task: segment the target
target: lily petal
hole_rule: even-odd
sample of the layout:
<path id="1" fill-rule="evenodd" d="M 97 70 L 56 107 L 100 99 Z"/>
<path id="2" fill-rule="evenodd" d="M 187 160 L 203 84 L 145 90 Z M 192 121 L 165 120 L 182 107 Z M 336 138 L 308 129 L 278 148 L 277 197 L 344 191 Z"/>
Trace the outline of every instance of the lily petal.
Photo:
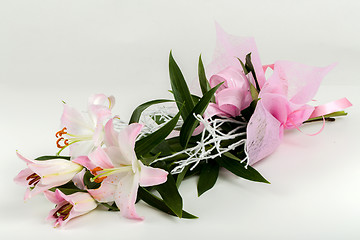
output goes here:
<path id="1" fill-rule="evenodd" d="M 164 170 L 159 168 L 154 168 L 143 165 L 140 161 L 141 168 L 140 175 L 140 181 L 139 179 L 140 186 L 146 187 L 149 186 L 158 185 L 163 183 L 167 181 L 167 178 L 168 172 Z"/>
<path id="2" fill-rule="evenodd" d="M 116 146 L 118 146 L 118 137 L 119 133 L 114 130 L 113 119 L 110 119 L 106 124 L 104 130 L 105 128 L 105 133 L 104 142 L 107 147 Z"/>
<path id="3" fill-rule="evenodd" d="M 95 199 L 99 202 L 110 202 L 115 201 L 115 193 L 117 189 L 118 181 L 119 183 L 120 179 L 124 177 L 127 173 L 116 173 L 118 174 L 111 175 L 107 177 L 107 178 L 103 180 L 100 187 L 96 189 L 89 189 L 87 190 L 92 196 Z"/>
<path id="4" fill-rule="evenodd" d="M 114 166 L 111 160 L 106 153 L 103 148 L 99 147 L 89 155 L 89 158 L 94 165 L 96 165 L 96 167 L 100 167 L 104 169 L 113 168 Z"/>
<path id="5" fill-rule="evenodd" d="M 115 195 L 115 202 L 119 209 L 122 216 L 132 219 L 141 220 L 143 220 L 143 218 L 139 216 L 136 212 L 135 205 L 136 198 L 139 185 L 139 178 L 140 180 L 139 172 L 135 172 L 135 173 L 130 172 L 125 176 L 120 179 Z"/>

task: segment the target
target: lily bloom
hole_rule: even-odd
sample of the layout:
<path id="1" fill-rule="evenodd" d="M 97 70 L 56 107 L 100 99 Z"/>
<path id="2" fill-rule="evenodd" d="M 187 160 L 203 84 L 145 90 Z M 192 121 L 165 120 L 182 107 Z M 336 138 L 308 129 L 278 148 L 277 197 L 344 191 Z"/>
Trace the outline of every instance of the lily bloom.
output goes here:
<path id="1" fill-rule="evenodd" d="M 31 160 L 24 157 L 17 152 L 18 157 L 26 162 L 27 168 L 22 170 L 14 179 L 14 181 L 22 185 L 27 187 L 24 199 L 26 200 L 37 194 L 45 191 L 51 188 L 65 184 L 71 180 L 75 175 L 83 169 L 82 165 L 63 159 L 55 159 L 43 161 Z"/>
<path id="2" fill-rule="evenodd" d="M 56 207 L 52 210 L 50 212 L 47 218 L 48 221 L 54 221 L 54 227 L 63 226 L 71 219 L 76 217 L 87 213 L 91 211 L 97 207 L 96 201 L 92 198 L 90 194 L 83 192 L 78 192 L 70 195 L 66 195 L 59 190 L 56 188 L 55 192 L 49 191 L 45 191 L 44 194 L 47 198 L 47 199 L 56 204 Z"/>
<path id="3" fill-rule="evenodd" d="M 64 103 L 64 110 L 61 119 L 61 123 L 62 129 L 56 133 L 57 141 L 57 147 L 61 149 L 59 153 L 69 145 L 70 150 L 70 154 L 72 158 L 84 155 L 87 155 L 99 146 L 103 145 L 104 133 L 104 124 L 112 116 L 111 110 L 115 103 L 115 98 L 112 96 L 108 97 L 103 94 L 98 94 L 89 98 L 88 105 L 88 111 L 83 114 Z"/>
<path id="4" fill-rule="evenodd" d="M 142 162 L 137 159 L 134 149 L 135 141 L 142 128 L 143 125 L 135 123 L 130 125 L 118 132 L 114 131 L 113 122 L 111 118 L 105 126 L 105 142 L 106 148 L 98 148 L 87 157 L 78 158 L 74 161 L 82 165 L 91 171 L 95 176 L 93 180 L 102 184 L 98 189 L 88 189 L 88 192 L 99 202 L 110 202 L 114 201 L 119 209 L 122 216 L 133 219 L 142 220 L 143 218 L 138 216 L 135 209 L 135 203 L 139 185 L 144 187 L 156 185 L 163 183 L 167 180 L 167 172 L 161 169 L 145 166 Z"/>
<path id="5" fill-rule="evenodd" d="M 249 156 L 250 164 L 253 164 L 274 152 L 282 140 L 284 129 L 298 128 L 302 123 L 308 119 L 314 110 L 314 107 L 305 104 L 313 99 L 316 93 L 324 76 L 335 66 L 333 65 L 322 68 L 309 66 L 297 63 L 286 61 L 277 61 L 274 65 L 274 71 L 261 90 L 259 96 L 260 100 L 258 102 L 255 110 L 247 126 L 247 151 Z"/>

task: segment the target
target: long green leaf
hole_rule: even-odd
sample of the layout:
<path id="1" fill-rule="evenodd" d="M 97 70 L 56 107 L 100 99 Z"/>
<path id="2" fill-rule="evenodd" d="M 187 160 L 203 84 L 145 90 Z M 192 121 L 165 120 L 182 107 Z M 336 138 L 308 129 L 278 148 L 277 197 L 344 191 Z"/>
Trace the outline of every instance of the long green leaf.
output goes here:
<path id="1" fill-rule="evenodd" d="M 257 92 L 260 92 L 260 88 L 257 78 L 254 67 L 251 60 L 251 53 L 250 53 L 246 55 L 246 61 L 245 65 L 246 67 L 252 74 L 253 75 L 256 86 Z"/>
<path id="2" fill-rule="evenodd" d="M 242 178 L 249 180 L 258 182 L 269 183 L 260 173 L 250 166 L 248 166 L 245 169 L 246 163 L 242 163 L 240 159 L 233 155 L 225 154 L 223 156 L 215 159 L 220 166 L 225 168 L 234 174 Z"/>
<path id="3" fill-rule="evenodd" d="M 169 122 L 159 129 L 153 133 L 143 138 L 136 142 L 135 147 L 135 151 L 138 157 L 144 155 L 148 153 L 165 139 L 172 131 L 175 127 L 177 122 L 178 122 L 180 115 L 181 110 L 177 115 L 172 118 Z"/>
<path id="4" fill-rule="evenodd" d="M 70 160 L 70 156 L 42 156 L 37 158 L 34 160 L 42 161 L 54 159 L 61 159 Z"/>
<path id="5" fill-rule="evenodd" d="M 217 162 L 215 161 L 210 161 L 206 163 L 201 170 L 197 186 L 198 196 L 200 196 L 204 193 L 212 188 L 215 184 L 217 180 L 219 172 L 219 166 Z"/>
<path id="6" fill-rule="evenodd" d="M 87 192 L 84 190 L 82 190 L 75 186 L 76 185 L 72 182 L 69 182 L 65 184 L 57 187 L 50 188 L 49 190 L 53 192 L 55 192 L 56 189 L 60 190 L 60 191 L 66 195 L 68 195 L 78 192 Z"/>
<path id="7" fill-rule="evenodd" d="M 176 216 L 176 214 L 166 205 L 164 201 L 151 193 L 144 188 L 140 187 L 139 188 L 138 193 L 138 197 L 145 202 L 151 206 L 160 210 L 164 212 L 173 216 Z M 193 219 L 195 219 L 199 217 L 197 217 L 185 211 L 182 211 L 182 218 Z"/>
<path id="8" fill-rule="evenodd" d="M 250 92 L 253 100 L 259 99 L 258 98 L 258 93 L 259 95 L 258 91 L 253 84 L 249 81 L 250 88 Z M 248 69 L 247 68 L 241 60 L 242 59 L 237 58 L 239 61 L 242 67 L 245 74 L 246 75 L 252 70 Z M 252 67 L 252 64 L 251 65 Z"/>
<path id="9" fill-rule="evenodd" d="M 195 115 L 193 114 L 198 115 L 198 114 L 203 115 L 212 97 L 216 91 L 220 86 L 223 83 L 221 83 L 216 86 L 208 91 L 204 95 L 192 110 L 190 115 L 186 118 L 180 132 L 180 142 L 183 147 L 186 147 L 190 139 L 192 134 L 195 129 L 198 122 L 198 120 L 193 116 Z"/>
<path id="10" fill-rule="evenodd" d="M 182 172 L 180 172 L 177 176 L 176 181 L 176 185 L 178 189 L 185 176 L 190 167 L 190 165 L 189 165 L 185 167 Z"/>
<path id="11" fill-rule="evenodd" d="M 154 187 L 159 192 L 165 203 L 180 219 L 182 216 L 182 208 L 183 204 L 182 202 L 182 198 L 177 189 L 175 181 L 172 175 L 168 174 L 166 182 L 160 185 Z"/>
<path id="12" fill-rule="evenodd" d="M 185 119 L 187 118 L 194 106 L 194 103 L 188 87 L 180 69 L 174 59 L 172 55 L 172 52 L 170 52 L 169 59 L 169 72 L 172 91 L 173 94 L 177 105 L 180 111 L 180 109 L 182 109 L 181 114 L 182 118 Z"/>
<path id="13" fill-rule="evenodd" d="M 157 100 L 155 100 L 149 101 L 140 105 L 134 110 L 130 119 L 129 124 L 134 123 L 140 122 L 139 121 L 140 117 L 142 112 L 147 108 L 155 104 L 158 104 L 168 102 L 173 102 L 173 100 L 161 99 Z"/>
<path id="14" fill-rule="evenodd" d="M 205 71 L 202 60 L 201 55 L 199 57 L 198 70 L 198 74 L 200 87 L 203 94 L 203 95 L 211 89 L 209 82 L 206 77 Z M 211 100 L 213 102 L 215 102 L 215 98 L 213 96 Z"/>

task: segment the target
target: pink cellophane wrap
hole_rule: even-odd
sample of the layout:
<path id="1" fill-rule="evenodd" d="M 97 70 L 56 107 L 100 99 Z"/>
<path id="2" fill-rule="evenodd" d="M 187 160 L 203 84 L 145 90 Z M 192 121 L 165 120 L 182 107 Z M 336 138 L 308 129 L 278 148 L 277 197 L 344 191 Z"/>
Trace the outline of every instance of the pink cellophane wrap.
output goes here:
<path id="1" fill-rule="evenodd" d="M 306 104 L 314 97 L 324 76 L 335 66 L 333 65 L 322 68 L 286 61 L 277 61 L 274 65 L 274 72 L 266 82 L 261 89 L 257 106 L 254 113 L 249 122 L 247 129 L 247 151 L 249 156 L 250 164 L 253 164 L 274 152 L 280 143 L 282 138 L 284 129 L 297 127 L 303 122 L 308 119 L 315 108 Z"/>
<path id="2" fill-rule="evenodd" d="M 251 57 L 252 61 L 258 80 L 260 87 L 265 83 L 265 76 L 257 49 L 256 44 L 254 38 L 250 37 L 241 37 L 235 36 L 228 34 L 216 23 L 216 32 L 217 36 L 215 52 L 214 51 L 213 61 L 207 66 L 206 70 L 206 74 L 209 80 L 211 76 L 212 76 L 217 74 L 227 68 L 232 67 L 236 69 L 242 70 L 241 64 L 237 58 L 241 59 L 245 64 L 245 59 L 247 54 L 251 53 Z"/>

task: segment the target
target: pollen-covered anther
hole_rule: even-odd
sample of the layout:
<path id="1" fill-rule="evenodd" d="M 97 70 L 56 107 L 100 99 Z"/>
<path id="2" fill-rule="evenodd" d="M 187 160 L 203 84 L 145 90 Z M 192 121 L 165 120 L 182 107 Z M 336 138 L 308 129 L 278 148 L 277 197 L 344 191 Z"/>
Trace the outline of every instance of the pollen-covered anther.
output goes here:
<path id="1" fill-rule="evenodd" d="M 55 218 L 61 218 L 62 220 L 66 220 L 68 218 L 73 207 L 73 205 L 69 203 L 66 203 L 66 204 L 59 208 L 53 215 Z"/>
<path id="2" fill-rule="evenodd" d="M 59 138 L 56 142 L 57 147 L 61 149 L 69 145 L 68 140 L 69 139 L 65 139 L 61 137 L 62 138 Z M 64 145 L 61 145 L 61 142 L 62 140 Z"/>
<path id="3" fill-rule="evenodd" d="M 93 169 L 92 168 L 91 173 L 95 176 L 98 174 L 96 173 L 103 170 L 101 167 L 97 167 Z M 105 176 L 103 177 L 98 177 L 94 178 L 94 182 L 99 183 L 100 183 L 106 178 L 108 177 Z"/>
<path id="4" fill-rule="evenodd" d="M 30 175 L 25 179 L 28 180 L 29 180 L 28 185 L 31 186 L 31 185 L 35 186 L 41 179 L 41 177 L 35 173 L 34 173 Z"/>
<path id="5" fill-rule="evenodd" d="M 64 134 L 67 134 L 66 130 L 68 129 L 65 127 L 61 130 L 59 131 L 54 135 L 58 138 L 60 137 Z"/>

